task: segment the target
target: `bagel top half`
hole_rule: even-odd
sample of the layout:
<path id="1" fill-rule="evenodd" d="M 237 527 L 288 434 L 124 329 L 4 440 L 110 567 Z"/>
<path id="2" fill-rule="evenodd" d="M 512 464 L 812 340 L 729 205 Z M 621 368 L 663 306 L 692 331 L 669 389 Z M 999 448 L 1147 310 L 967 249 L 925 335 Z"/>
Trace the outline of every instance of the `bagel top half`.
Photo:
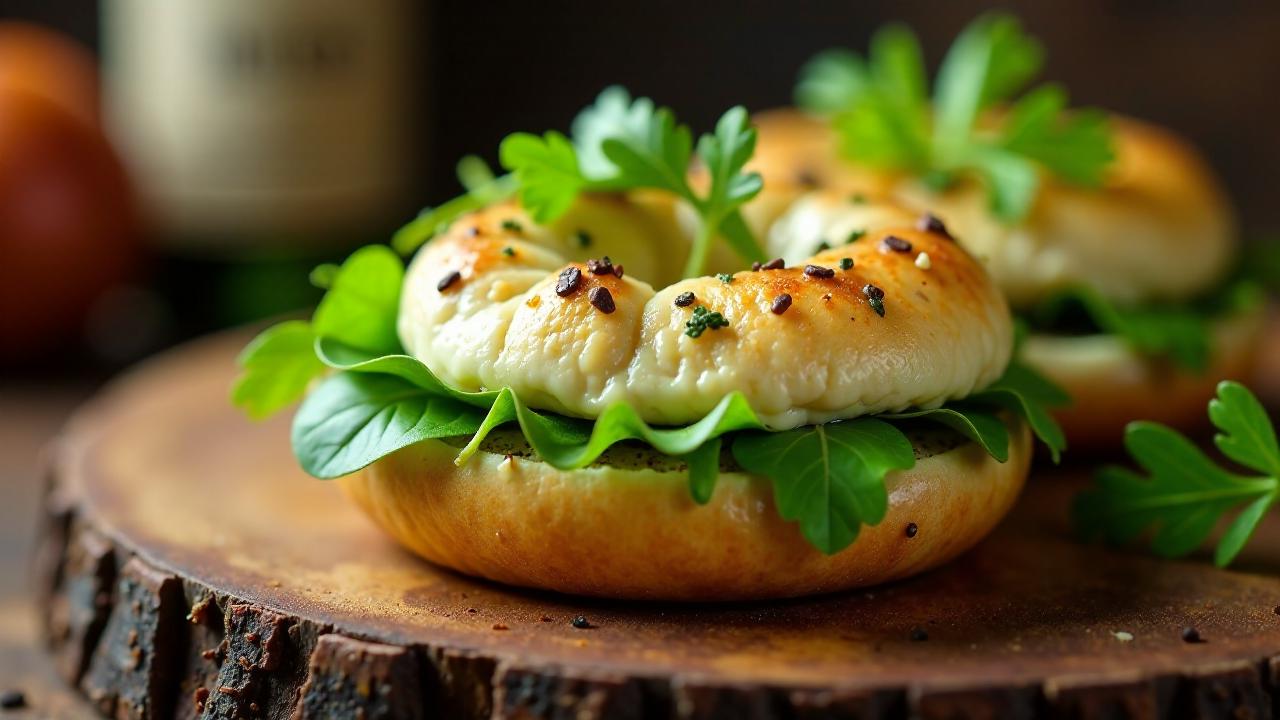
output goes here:
<path id="1" fill-rule="evenodd" d="M 579 417 L 594 418 L 613 403 L 628 402 L 648 423 L 681 425 L 701 418 L 728 394 L 740 391 L 765 424 L 780 429 L 917 406 L 932 408 L 985 387 L 1002 375 L 1012 350 L 1012 324 L 1005 301 L 982 267 L 946 234 L 918 230 L 910 223 L 872 233 L 851 244 L 835 246 L 782 269 L 743 270 L 728 276 L 674 280 L 688 250 L 673 213 L 620 196 L 584 195 L 564 218 L 547 227 L 537 226 L 513 203 L 494 206 L 462 218 L 420 252 L 407 271 L 398 328 L 405 347 L 444 381 L 469 390 L 510 387 L 530 406 Z M 720 313 L 728 325 L 691 337 L 685 330 L 696 313 Z M 594 272 L 584 260 L 607 256 L 624 272 Z M 882 317 L 874 301 L 882 293 Z"/>
<path id="2" fill-rule="evenodd" d="M 1102 188 L 1090 189 L 1066 184 L 1046 174 L 1029 216 L 1010 225 L 991 214 L 986 190 L 976 181 L 963 181 L 940 193 L 902 175 L 859 167 L 842 159 L 837 136 L 826 121 L 791 110 L 778 110 L 754 115 L 759 134 L 756 153 L 749 167 L 764 176 L 764 191 L 745 210 L 749 221 L 774 251 L 799 257 L 819 239 L 847 232 L 841 223 L 862 222 L 868 231 L 898 221 L 899 207 L 914 212 L 927 210 L 941 217 L 962 243 L 984 262 L 1014 307 L 1031 306 L 1064 287 L 1086 284 L 1115 302 L 1134 303 L 1186 299 L 1212 289 L 1228 272 L 1238 249 L 1233 215 L 1225 194 L 1208 165 L 1189 144 L 1164 129 L 1135 120 L 1112 116 L 1111 123 L 1117 158 Z M 854 221 L 842 206 L 861 200 L 863 217 Z"/>

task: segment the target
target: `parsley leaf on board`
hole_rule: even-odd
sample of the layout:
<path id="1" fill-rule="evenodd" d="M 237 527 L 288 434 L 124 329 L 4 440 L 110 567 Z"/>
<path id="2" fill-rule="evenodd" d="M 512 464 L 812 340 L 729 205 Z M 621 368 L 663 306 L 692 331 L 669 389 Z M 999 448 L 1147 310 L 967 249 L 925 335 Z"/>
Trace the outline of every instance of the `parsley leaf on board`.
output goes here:
<path id="1" fill-rule="evenodd" d="M 1035 199 L 1045 170 L 1067 182 L 1090 187 L 1099 185 L 1115 156 L 1105 115 L 1096 111 L 1067 111 L 1065 91 L 1055 86 L 1042 86 L 1015 100 L 1015 96 L 1040 72 L 1044 51 L 1034 39 L 1024 34 L 1017 20 L 1006 14 L 987 14 L 973 21 L 956 39 L 938 71 L 931 106 L 925 95 L 924 69 L 918 41 L 910 31 L 899 25 L 886 26 L 873 37 L 867 59 L 847 51 L 827 51 L 802 68 L 796 92 L 797 104 L 810 111 L 830 115 L 846 157 L 869 166 L 904 171 L 919 177 L 934 189 L 944 189 L 966 173 L 979 176 L 988 187 L 993 214 L 1011 223 L 1027 215 Z M 986 121 L 991 110 L 1011 104 L 1007 115 L 993 126 Z"/>
<path id="2" fill-rule="evenodd" d="M 1149 530 L 1152 550 L 1167 557 L 1182 556 L 1200 547 L 1225 515 L 1240 510 L 1219 541 L 1214 562 L 1221 567 L 1233 561 L 1280 492 L 1280 454 L 1273 425 L 1258 400 L 1243 385 L 1228 381 L 1219 384 L 1217 397 L 1209 405 L 1209 417 L 1218 430 L 1214 441 L 1225 456 L 1261 475 L 1245 476 L 1221 468 L 1185 437 L 1165 426 L 1150 422 L 1134 422 L 1126 429 L 1125 446 L 1147 477 L 1121 467 L 1107 467 L 1098 473 L 1095 486 L 1077 496 L 1072 513 L 1078 530 L 1087 538 L 1101 537 L 1114 544 L 1129 543 Z"/>
<path id="3" fill-rule="evenodd" d="M 657 107 L 647 98 L 632 100 L 625 90 L 613 86 L 602 92 L 594 105 L 583 111 L 573 123 L 573 141 L 554 131 L 540 136 L 520 132 L 505 138 L 500 149 L 501 162 L 518 180 L 521 203 L 540 222 L 549 222 L 566 212 L 579 192 L 592 191 L 610 192 L 645 188 L 669 192 L 695 207 L 703 225 L 693 244 L 685 270 L 685 276 L 701 275 L 715 234 L 722 234 L 729 245 L 747 260 L 764 260 L 764 253 L 740 216 L 739 208 L 762 189 L 760 175 L 743 171 L 754 150 L 756 135 L 745 110 L 735 106 L 721 117 L 713 133 L 704 135 L 698 140 L 696 156 L 710 175 L 710 185 L 705 195 L 699 194 L 688 181 L 695 152 L 690 128 L 677 122 L 671 109 Z"/>
<path id="4" fill-rule="evenodd" d="M 745 434 L 737 438 L 732 447 L 734 458 L 745 470 L 771 478 L 778 512 L 785 520 L 798 522 L 804 537 L 823 553 L 833 554 L 849 546 L 857 537 L 862 524 L 876 525 L 884 518 L 888 507 L 888 495 L 884 479 L 890 471 L 913 468 L 915 460 L 912 444 L 900 430 L 883 420 L 865 417 L 851 420 L 804 427 L 782 432 Z"/>

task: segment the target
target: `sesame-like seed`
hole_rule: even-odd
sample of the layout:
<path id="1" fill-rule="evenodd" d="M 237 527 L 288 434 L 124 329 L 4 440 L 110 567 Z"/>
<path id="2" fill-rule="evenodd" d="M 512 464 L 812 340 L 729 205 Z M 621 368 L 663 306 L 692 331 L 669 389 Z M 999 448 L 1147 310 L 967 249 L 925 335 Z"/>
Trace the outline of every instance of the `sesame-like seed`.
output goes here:
<path id="1" fill-rule="evenodd" d="M 940 235 L 948 239 L 954 239 L 945 225 L 939 218 L 930 213 L 926 213 L 918 219 L 916 226 L 918 230 L 929 232 Z"/>
<path id="2" fill-rule="evenodd" d="M 905 529 L 905 534 L 907 538 L 913 538 L 917 536 L 918 532 L 918 525 L 913 522 L 908 523 Z"/>
<path id="3" fill-rule="evenodd" d="M 591 289 L 588 294 L 588 299 L 593 306 L 604 314 L 611 314 L 617 309 L 613 298 L 610 292 L 606 287 L 598 286 Z"/>
<path id="4" fill-rule="evenodd" d="M 697 298 L 693 292 L 684 292 L 677 296 L 674 301 L 674 305 L 678 307 L 686 307 L 693 304 Z"/>
<path id="5" fill-rule="evenodd" d="M 763 265 L 758 261 L 753 261 L 751 265 L 751 271 L 759 271 Z"/>
<path id="6" fill-rule="evenodd" d="M 456 270 L 450 272 L 440 279 L 437 284 L 437 288 L 438 292 L 443 292 L 454 285 L 461 280 L 461 273 Z"/>
<path id="7" fill-rule="evenodd" d="M 500 623 L 495 623 L 491 626 L 494 631 L 505 631 L 509 629 L 508 625 L 498 622 Z"/>
<path id="8" fill-rule="evenodd" d="M 785 262 L 783 258 L 777 257 L 765 263 L 761 266 L 761 269 L 766 270 L 776 270 L 785 268 Z"/>
<path id="9" fill-rule="evenodd" d="M 563 270 L 558 279 L 555 289 L 556 294 L 564 298 L 577 290 L 581 283 L 582 275 L 581 271 L 575 266 L 572 266 Z"/>
<path id="10" fill-rule="evenodd" d="M 826 267 L 809 264 L 804 267 L 803 273 L 807 276 L 820 279 L 828 279 L 834 277 L 835 271 Z"/>
<path id="11" fill-rule="evenodd" d="M 920 252 L 915 259 L 915 266 L 923 270 L 930 270 L 932 265 L 931 259 L 927 252 Z"/>
<path id="12" fill-rule="evenodd" d="M 913 247 L 909 241 L 894 235 L 888 235 L 883 238 L 881 242 L 881 249 L 884 250 L 902 253 L 908 253 L 912 251 Z"/>
<path id="13" fill-rule="evenodd" d="M 1190 644 L 1199 643 L 1203 641 L 1201 636 L 1197 628 L 1188 626 L 1182 629 L 1181 633 L 1181 637 L 1184 642 Z"/>
<path id="14" fill-rule="evenodd" d="M 593 258 L 586 261 L 587 270 L 592 274 L 597 275 L 613 274 L 613 265 L 611 260 L 606 254 L 603 259 L 599 260 Z"/>
<path id="15" fill-rule="evenodd" d="M 589 629 L 593 627 L 589 620 L 584 616 L 580 615 L 575 617 L 571 620 L 571 625 L 577 629 Z"/>
<path id="16" fill-rule="evenodd" d="M 777 315 L 783 314 L 787 309 L 791 307 L 793 300 L 791 294 L 783 293 L 774 298 L 771 305 L 771 312 Z"/>
<path id="17" fill-rule="evenodd" d="M 840 269 L 846 271 L 852 269 L 854 266 L 854 261 L 850 258 L 840 258 L 839 265 Z"/>
<path id="18" fill-rule="evenodd" d="M 620 263 L 615 265 L 613 269 L 613 273 L 615 277 L 619 279 L 623 278 L 624 274 L 624 266 Z"/>
<path id="19" fill-rule="evenodd" d="M 475 237 L 481 234 L 481 229 L 477 226 L 471 226 L 467 229 L 466 234 L 470 237 Z"/>
<path id="20" fill-rule="evenodd" d="M 1115 639 L 1121 642 L 1130 642 L 1134 640 L 1134 636 L 1132 633 L 1125 631 L 1114 631 L 1112 634 Z"/>

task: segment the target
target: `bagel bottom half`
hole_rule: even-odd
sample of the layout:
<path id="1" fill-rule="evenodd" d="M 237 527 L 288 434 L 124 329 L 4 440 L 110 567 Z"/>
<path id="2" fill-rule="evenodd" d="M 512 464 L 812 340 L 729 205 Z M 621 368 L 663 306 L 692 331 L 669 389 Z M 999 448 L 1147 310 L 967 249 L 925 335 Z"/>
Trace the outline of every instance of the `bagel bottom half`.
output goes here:
<path id="1" fill-rule="evenodd" d="M 1215 320 L 1210 330 L 1211 361 L 1204 372 L 1194 372 L 1139 355 L 1115 335 L 1074 336 L 1031 334 L 1022 349 L 1022 359 L 1064 388 L 1072 397 L 1072 405 L 1056 413 L 1072 453 L 1112 451 L 1122 446 L 1125 426 L 1133 420 L 1152 420 L 1189 433 L 1207 427 L 1207 404 L 1216 394 L 1216 385 L 1223 380 L 1250 381 L 1259 354 L 1267 308 L 1262 306 Z"/>
<path id="2" fill-rule="evenodd" d="M 352 499 L 379 525 L 405 546 L 431 562 L 465 573 L 509 584 L 598 597 L 691 601 L 718 601 L 791 597 L 871 585 L 912 575 L 948 561 L 980 541 L 1012 507 L 1024 482 L 1031 458 L 1030 433 L 1020 421 L 1012 427 L 1009 461 L 1000 464 L 976 444 L 948 430 L 921 425 L 908 430 L 918 457 L 914 468 L 888 475 L 889 507 L 887 517 L 874 527 L 864 527 L 854 545 L 830 557 L 810 546 L 795 525 L 778 517 L 769 480 L 738 470 L 726 452 L 713 498 L 704 506 L 692 501 L 683 464 L 638 445 L 615 445 L 591 467 L 563 472 L 535 459 L 516 430 L 495 432 L 466 464 L 454 466 L 458 445 L 431 440 L 404 449 L 339 482 Z"/>

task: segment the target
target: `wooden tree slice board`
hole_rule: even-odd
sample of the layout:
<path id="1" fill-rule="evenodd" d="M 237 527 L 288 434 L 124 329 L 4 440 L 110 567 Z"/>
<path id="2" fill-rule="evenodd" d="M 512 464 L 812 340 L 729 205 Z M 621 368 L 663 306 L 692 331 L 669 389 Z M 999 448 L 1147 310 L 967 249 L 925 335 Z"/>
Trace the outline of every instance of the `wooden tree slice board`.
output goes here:
<path id="1" fill-rule="evenodd" d="M 1236 571 L 1219 571 L 1204 561 L 1170 562 L 1078 545 L 1067 530 L 1065 510 L 1080 481 L 1067 473 L 1038 473 L 1019 507 L 993 537 L 952 565 L 912 580 L 861 592 L 786 602 L 707 606 L 610 603 L 504 588 L 437 569 L 399 549 L 343 499 L 335 486 L 303 476 L 289 454 L 287 418 L 255 426 L 226 403 L 234 355 L 245 337 L 231 334 L 204 341 L 159 358 L 116 384 L 76 417 L 53 454 L 41 563 L 49 641 L 63 674 L 107 714 L 118 717 L 234 718 L 607 717 L 1206 717 L 1267 718 L 1280 695 L 1280 527 L 1270 523 Z M 1180 638 L 1183 626 L 1196 626 L 1206 641 L 1190 645 Z M 580 614 L 593 626 L 578 630 L 569 621 Z M 911 640 L 915 628 L 926 630 L 928 640 Z"/>

